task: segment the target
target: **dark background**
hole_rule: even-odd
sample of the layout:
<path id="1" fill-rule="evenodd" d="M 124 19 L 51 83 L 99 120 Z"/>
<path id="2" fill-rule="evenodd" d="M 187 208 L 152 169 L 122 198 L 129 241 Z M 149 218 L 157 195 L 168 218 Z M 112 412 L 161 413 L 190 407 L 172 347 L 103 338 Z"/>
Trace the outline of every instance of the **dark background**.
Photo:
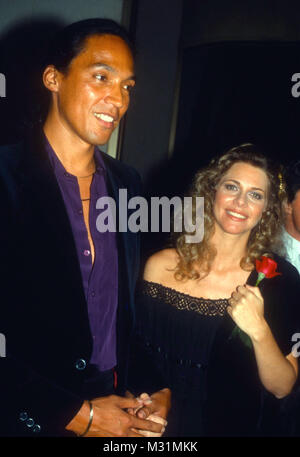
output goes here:
<path id="1" fill-rule="evenodd" d="M 179 172 L 182 160 L 189 158 L 187 165 L 184 169 L 184 182 L 189 182 L 195 171 L 217 154 L 241 143 L 250 142 L 261 145 L 267 154 L 276 160 L 285 164 L 299 156 L 300 146 L 300 100 L 292 96 L 291 91 L 292 84 L 291 77 L 297 68 L 300 51 L 300 42 L 244 42 L 237 41 L 208 44 L 185 48 L 182 57 L 182 72 L 175 144 L 173 158 Z"/>
<path id="2" fill-rule="evenodd" d="M 285 163 L 299 156 L 300 144 L 300 130 L 298 126 L 300 117 L 300 99 L 292 96 L 292 74 L 300 72 L 300 2 L 292 0 L 243 0 L 214 0 L 206 1 L 196 0 L 148 2 L 140 0 L 137 4 L 135 35 L 138 50 L 137 63 L 138 85 L 134 100 L 127 117 L 121 158 L 138 169 L 142 175 L 149 194 L 172 195 L 180 193 L 190 185 L 191 177 L 198 168 L 206 164 L 212 156 L 240 143 L 249 142 L 259 143 L 271 157 Z"/>
<path id="3" fill-rule="evenodd" d="M 300 155 L 300 98 L 294 98 L 291 93 L 293 74 L 300 72 L 300 2 L 292 0 L 242 0 L 209 0 L 123 0 L 88 0 L 78 3 L 79 9 L 72 0 L 51 1 L 45 0 L 24 2 L 32 7 L 26 13 L 20 0 L 10 3 L 0 0 L 1 15 L 0 26 L 0 72 L 6 75 L 8 96 L 0 99 L 0 144 L 17 141 L 36 118 L 40 117 L 46 101 L 40 78 L 42 59 L 48 39 L 60 27 L 70 22 L 97 15 L 117 19 L 127 27 L 136 43 L 137 52 L 136 61 L 137 86 L 119 137 L 118 158 L 137 168 L 144 180 L 146 193 L 153 195 L 179 195 L 189 186 L 192 175 L 214 155 L 243 142 L 260 143 L 271 157 L 286 164 Z M 14 21 L 4 22 L 14 10 Z M 116 12 L 122 5 L 122 15 Z"/>

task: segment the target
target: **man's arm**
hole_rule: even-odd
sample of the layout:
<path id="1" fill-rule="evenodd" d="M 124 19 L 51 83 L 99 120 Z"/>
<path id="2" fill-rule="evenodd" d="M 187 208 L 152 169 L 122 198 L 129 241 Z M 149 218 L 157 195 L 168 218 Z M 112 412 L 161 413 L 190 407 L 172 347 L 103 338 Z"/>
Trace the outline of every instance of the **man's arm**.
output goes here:
<path id="1" fill-rule="evenodd" d="M 0 430 L 0 435 L 29 436 L 58 436 L 71 434 L 66 432 L 65 427 L 68 422 L 75 416 L 82 406 L 83 399 L 64 388 L 53 380 L 39 374 L 23 362 L 13 357 L 8 353 L 5 358 L 0 358 L 0 370 L 1 374 L 0 383 L 0 394 L 1 408 L 0 421 L 1 425 Z M 9 336 L 7 340 L 9 346 Z"/>

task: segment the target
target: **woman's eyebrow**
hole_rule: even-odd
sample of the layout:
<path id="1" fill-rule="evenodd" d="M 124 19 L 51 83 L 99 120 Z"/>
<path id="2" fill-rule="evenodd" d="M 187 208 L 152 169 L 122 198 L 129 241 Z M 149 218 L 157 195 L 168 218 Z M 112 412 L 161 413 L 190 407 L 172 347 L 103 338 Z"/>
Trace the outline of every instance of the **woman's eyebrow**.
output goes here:
<path id="1" fill-rule="evenodd" d="M 258 190 L 264 193 L 265 193 L 265 190 L 262 189 L 257 187 L 250 188 L 253 190 Z"/>
<path id="2" fill-rule="evenodd" d="M 239 185 L 240 185 L 240 182 L 234 179 L 227 177 L 229 178 L 225 178 L 223 182 L 227 181 L 231 181 Z M 251 187 L 251 190 L 258 190 L 264 193 L 265 193 L 265 190 L 262 189 L 258 187 Z"/>

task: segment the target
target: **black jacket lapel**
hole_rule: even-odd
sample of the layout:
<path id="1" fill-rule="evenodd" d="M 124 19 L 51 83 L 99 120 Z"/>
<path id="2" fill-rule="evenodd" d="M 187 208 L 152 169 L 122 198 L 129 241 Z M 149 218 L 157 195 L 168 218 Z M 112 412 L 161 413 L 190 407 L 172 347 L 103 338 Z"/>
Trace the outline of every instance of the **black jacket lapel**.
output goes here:
<path id="1" fill-rule="evenodd" d="M 70 222 L 65 207 L 62 195 L 43 144 L 43 137 L 42 132 L 36 131 L 25 141 L 25 153 L 20 163 L 19 171 L 21 179 L 20 191 L 19 189 L 21 205 L 20 210 L 25 213 L 20 215 L 21 223 L 28 224 L 28 213 L 31 214 L 31 224 L 37 224 L 40 228 L 37 242 L 40 249 L 45 249 L 46 246 L 49 252 L 52 246 L 63 258 L 63 265 L 59 261 L 53 271 L 53 277 L 63 275 L 68 281 L 67 287 L 71 287 L 70 295 L 74 296 L 74 301 L 70 305 L 72 309 L 66 309 L 67 313 L 71 312 L 74 316 L 75 309 L 85 316 L 86 324 L 86 331 L 90 332 L 88 321 L 88 315 L 79 262 L 77 255 L 76 247 Z M 30 229 L 30 225 L 27 225 L 27 229 Z"/>

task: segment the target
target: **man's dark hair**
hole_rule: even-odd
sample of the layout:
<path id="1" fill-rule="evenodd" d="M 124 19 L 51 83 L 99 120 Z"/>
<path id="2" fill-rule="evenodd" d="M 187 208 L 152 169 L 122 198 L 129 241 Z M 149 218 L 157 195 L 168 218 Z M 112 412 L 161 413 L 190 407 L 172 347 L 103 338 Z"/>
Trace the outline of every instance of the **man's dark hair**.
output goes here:
<path id="1" fill-rule="evenodd" d="M 65 74 L 68 72 L 68 69 L 71 62 L 84 48 L 85 44 L 87 38 L 94 35 L 104 35 L 106 34 L 118 36 L 128 45 L 132 53 L 134 54 L 133 45 L 126 30 L 114 21 L 109 19 L 95 18 L 91 18 L 74 23 L 64 28 L 56 34 L 50 44 L 49 49 L 43 64 L 44 68 L 48 65 L 54 65 L 56 69 Z"/>
<path id="2" fill-rule="evenodd" d="M 294 199 L 296 195 L 296 194 L 300 189 L 300 160 L 296 160 L 289 164 L 286 168 L 284 174 L 284 176 L 286 184 L 286 189 L 288 201 L 290 204 Z"/>

